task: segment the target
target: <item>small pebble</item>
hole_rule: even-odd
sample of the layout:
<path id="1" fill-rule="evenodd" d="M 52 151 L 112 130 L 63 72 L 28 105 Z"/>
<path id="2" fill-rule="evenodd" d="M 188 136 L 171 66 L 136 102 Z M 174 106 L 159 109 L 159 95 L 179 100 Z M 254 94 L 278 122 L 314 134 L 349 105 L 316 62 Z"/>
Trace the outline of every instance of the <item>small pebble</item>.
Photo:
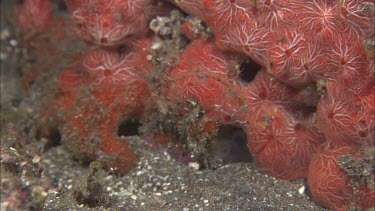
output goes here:
<path id="1" fill-rule="evenodd" d="M 13 46 L 17 46 L 18 44 L 18 43 L 15 39 L 11 39 L 9 42 L 9 44 Z"/>
<path id="2" fill-rule="evenodd" d="M 5 29 L 1 31 L 0 36 L 1 40 L 4 40 L 9 38 L 10 37 L 10 33 L 8 29 Z"/>
<path id="3" fill-rule="evenodd" d="M 188 166 L 196 170 L 199 170 L 200 166 L 199 163 L 195 162 L 191 162 L 187 165 L 190 165 Z"/>
<path id="4" fill-rule="evenodd" d="M 300 193 L 298 194 L 304 195 L 306 188 L 305 186 L 301 186 L 298 191 Z"/>
<path id="5" fill-rule="evenodd" d="M 3 53 L 2 51 L 0 54 L 0 60 L 6 60 L 8 56 L 6 55 L 8 54 Z"/>

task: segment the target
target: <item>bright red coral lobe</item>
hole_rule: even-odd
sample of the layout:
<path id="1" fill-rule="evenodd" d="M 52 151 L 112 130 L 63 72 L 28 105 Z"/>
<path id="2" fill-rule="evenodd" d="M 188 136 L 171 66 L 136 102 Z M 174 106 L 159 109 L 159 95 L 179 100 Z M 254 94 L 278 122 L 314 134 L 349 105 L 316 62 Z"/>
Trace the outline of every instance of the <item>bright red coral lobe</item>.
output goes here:
<path id="1" fill-rule="evenodd" d="M 374 207 L 374 190 L 372 190 L 364 184 L 359 184 L 360 187 L 356 190 L 356 195 L 353 186 L 359 181 L 354 180 L 347 175 L 344 170 L 345 166 L 340 166 L 340 160 L 352 155 L 357 160 L 364 158 L 354 149 L 345 145 L 336 145 L 328 143 L 323 147 L 321 152 L 317 153 L 313 158 L 310 164 L 308 178 L 308 184 L 314 199 L 327 208 L 340 211 L 348 210 L 348 207 L 355 207 L 364 209 Z"/>
<path id="2" fill-rule="evenodd" d="M 192 43 L 180 58 L 181 60 L 178 66 L 173 70 L 169 76 L 169 84 L 167 95 L 172 102 L 183 102 L 189 99 L 197 101 L 207 113 L 207 115 L 218 121 L 223 121 L 227 115 L 234 116 L 241 105 L 242 101 L 235 92 L 240 90 L 236 83 L 227 76 L 230 75 L 229 70 L 234 68 L 238 58 L 232 57 L 220 52 L 218 48 L 208 41 L 202 40 L 197 40 Z M 196 54 L 197 50 L 203 53 L 201 54 Z"/>
<path id="3" fill-rule="evenodd" d="M 57 109 L 57 113 L 64 113 L 64 118 L 59 120 L 64 125 L 63 138 L 67 140 L 75 140 L 68 144 L 73 152 L 78 153 L 77 148 L 84 155 L 91 159 L 96 159 L 99 155 L 110 163 L 112 167 L 117 168 L 121 173 L 126 173 L 132 169 L 137 157 L 126 142 L 127 138 L 119 137 L 118 132 L 121 123 L 140 119 L 150 92 L 150 88 L 146 81 L 147 76 L 151 73 L 151 65 L 147 65 L 146 59 L 142 57 L 143 48 L 150 44 L 149 40 L 139 40 L 133 47 L 134 51 L 124 55 L 115 50 L 98 48 L 98 49 L 89 50 L 83 60 L 84 71 L 79 72 L 77 69 L 67 69 L 63 71 L 59 78 L 61 93 L 58 98 Z M 138 66 L 140 61 L 144 65 Z"/>
<path id="4" fill-rule="evenodd" d="M 309 186 L 312 194 L 315 199 L 316 200 L 323 205 L 331 209 L 338 210 L 346 210 L 346 208 L 351 202 L 353 195 L 353 190 L 347 185 L 350 183 L 349 179 L 343 172 L 340 168 L 337 163 L 337 158 L 342 155 L 354 153 L 354 150 L 348 147 L 335 147 L 331 145 L 328 145 L 323 153 L 319 153 L 312 159 L 309 170 L 308 181 Z"/>
<path id="5" fill-rule="evenodd" d="M 277 178 L 294 180 L 293 179 L 301 179 L 307 175 L 307 170 L 310 158 L 315 151 L 317 147 L 324 139 L 317 129 L 297 120 L 281 107 L 271 102 L 264 102 L 249 118 L 248 134 L 249 138 L 249 147 L 253 155 L 259 164 L 269 174 Z"/>

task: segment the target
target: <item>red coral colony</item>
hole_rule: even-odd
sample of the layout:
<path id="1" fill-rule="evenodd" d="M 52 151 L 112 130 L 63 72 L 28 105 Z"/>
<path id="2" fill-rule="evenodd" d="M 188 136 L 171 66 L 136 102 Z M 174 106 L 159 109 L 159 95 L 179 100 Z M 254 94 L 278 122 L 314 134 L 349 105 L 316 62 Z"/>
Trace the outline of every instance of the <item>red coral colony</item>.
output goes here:
<path id="1" fill-rule="evenodd" d="M 374 90 L 374 1 L 368 0 L 163 0 L 65 0 L 66 6 L 71 14 L 68 20 L 55 15 L 52 2 L 47 0 L 25 0 L 17 9 L 15 18 L 27 46 L 34 50 L 39 59 L 49 54 L 49 61 L 37 61 L 32 71 L 25 78 L 26 90 L 52 66 L 57 65 L 64 52 L 63 48 L 74 40 L 82 40 L 85 44 L 61 69 L 53 96 L 45 100 L 45 107 L 40 115 L 40 122 L 53 123 L 61 133 L 63 143 L 75 154 L 90 159 L 101 159 L 122 173 L 130 172 L 138 157 L 127 142 L 128 137 L 135 134 L 128 128 L 140 124 L 144 135 L 150 137 L 160 144 L 172 141 L 184 145 L 187 139 L 196 144 L 213 142 L 222 126 L 229 125 L 243 129 L 246 133 L 249 151 L 263 172 L 276 178 L 290 180 L 306 178 L 311 195 L 322 206 L 335 210 L 348 210 L 352 208 L 374 208 L 374 167 L 370 160 L 375 151 Z M 199 161 L 207 152 L 187 146 Z M 355 164 L 357 172 L 350 171 Z"/>

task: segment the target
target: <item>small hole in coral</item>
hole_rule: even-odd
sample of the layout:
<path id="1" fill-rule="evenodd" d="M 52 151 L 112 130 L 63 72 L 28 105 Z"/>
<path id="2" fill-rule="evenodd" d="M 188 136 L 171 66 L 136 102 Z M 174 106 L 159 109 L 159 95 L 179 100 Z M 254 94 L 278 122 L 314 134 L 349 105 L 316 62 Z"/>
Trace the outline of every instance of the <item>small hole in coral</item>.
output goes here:
<path id="1" fill-rule="evenodd" d="M 365 120 L 360 120 L 359 123 L 360 128 L 365 128 L 367 124 Z"/>
<path id="2" fill-rule="evenodd" d="M 36 131 L 35 137 L 37 140 L 45 142 L 44 145 L 44 151 L 46 151 L 54 147 L 61 145 L 61 138 L 62 140 L 61 134 L 57 127 L 51 127 L 46 129 L 38 128 Z"/>
<path id="3" fill-rule="evenodd" d="M 255 77 L 257 73 L 257 72 L 261 70 L 261 66 L 255 62 L 255 61 L 250 58 L 249 58 L 242 62 L 239 68 L 240 72 L 239 76 L 242 81 L 247 82 L 247 83 L 252 81 Z"/>
<path id="4" fill-rule="evenodd" d="M 359 134 L 360 137 L 363 138 L 367 137 L 367 136 L 366 132 L 362 131 L 360 131 Z"/>
<path id="5" fill-rule="evenodd" d="M 16 4 L 23 4 L 25 0 L 16 0 L 16 2 L 15 0 Z"/>
<path id="6" fill-rule="evenodd" d="M 13 98 L 11 101 L 11 105 L 14 107 L 19 107 L 22 101 L 22 99 L 20 98 Z"/>
<path id="7" fill-rule="evenodd" d="M 90 163 L 94 161 L 94 159 L 89 157 L 90 156 L 84 156 L 86 155 L 81 156 L 73 155 L 72 157 L 73 161 L 77 162 L 80 165 L 85 168 L 89 168 L 90 164 Z"/>
<path id="8" fill-rule="evenodd" d="M 290 57 L 293 53 L 294 52 L 290 49 L 286 49 L 288 50 L 285 50 L 285 53 L 287 57 Z"/>
<path id="9" fill-rule="evenodd" d="M 304 130 L 304 126 L 300 123 L 298 123 L 294 126 L 294 130 L 296 131 L 300 131 Z"/>
<path id="10" fill-rule="evenodd" d="M 62 12 L 64 12 L 68 10 L 68 9 L 64 1 L 60 0 L 57 2 L 57 9 Z"/>
<path id="11" fill-rule="evenodd" d="M 110 69 L 107 69 L 103 70 L 103 73 L 105 77 L 108 77 L 112 75 L 112 71 Z"/>
<path id="12" fill-rule="evenodd" d="M 140 120 L 134 119 L 129 119 L 131 120 L 126 120 L 121 123 L 118 128 L 117 135 L 121 137 L 126 136 L 132 136 L 139 135 L 139 127 L 143 125 L 138 121 Z"/>
<path id="13" fill-rule="evenodd" d="M 311 106 L 303 105 L 302 108 L 305 114 L 309 114 L 316 113 L 317 109 L 317 107 L 315 106 Z"/>
<path id="14" fill-rule="evenodd" d="M 310 68 L 308 64 L 303 64 L 303 66 L 306 71 L 310 70 Z"/>
<path id="15" fill-rule="evenodd" d="M 304 121 L 308 119 L 312 118 L 312 114 L 315 113 L 316 113 L 316 107 L 314 106 L 307 106 L 303 104 L 296 104 L 298 105 L 291 106 L 289 109 L 289 110 L 293 115 L 295 117 L 299 120 Z M 299 125 L 302 126 L 304 125 Z"/>
<path id="16" fill-rule="evenodd" d="M 259 98 L 262 100 L 266 100 L 267 98 L 267 92 L 263 91 L 262 90 L 259 94 Z"/>
<path id="17" fill-rule="evenodd" d="M 329 118 L 327 119 L 332 119 L 334 117 L 334 113 L 333 112 L 329 112 L 327 116 Z"/>
<path id="18" fill-rule="evenodd" d="M 100 43 L 103 44 L 107 44 L 108 43 L 108 39 L 106 37 L 102 37 L 100 40 Z"/>
<path id="19" fill-rule="evenodd" d="M 232 119 L 230 115 L 226 115 L 224 118 L 224 121 L 227 122 L 231 121 Z"/>
<path id="20" fill-rule="evenodd" d="M 211 143 L 210 152 L 211 152 L 215 160 L 220 160 L 225 166 L 225 164 L 241 162 L 252 162 L 252 157 L 247 146 L 247 136 L 245 131 L 241 128 L 231 125 L 224 125 L 219 128 L 218 135 L 212 139 Z"/>
<path id="21" fill-rule="evenodd" d="M 120 45 L 117 49 L 118 54 L 121 55 L 127 54 L 129 50 L 126 46 L 122 45 Z"/>

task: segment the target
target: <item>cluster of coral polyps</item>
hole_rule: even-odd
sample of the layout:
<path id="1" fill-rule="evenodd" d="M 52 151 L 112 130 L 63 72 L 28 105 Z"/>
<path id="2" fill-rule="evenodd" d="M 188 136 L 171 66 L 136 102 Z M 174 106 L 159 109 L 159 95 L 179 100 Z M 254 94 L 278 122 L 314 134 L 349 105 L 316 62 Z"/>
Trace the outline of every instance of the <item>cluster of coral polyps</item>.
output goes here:
<path id="1" fill-rule="evenodd" d="M 315 200 L 325 207 L 336 210 L 346 210 L 352 207 L 365 208 L 374 207 L 374 163 L 373 159 L 375 131 L 374 108 L 374 1 L 356 0 L 300 0 L 296 1 L 272 0 L 176 0 L 163 1 L 151 0 L 66 0 L 66 5 L 71 13 L 70 24 L 65 25 L 80 39 L 90 44 L 85 54 L 74 58 L 74 64 L 66 68 L 58 77 L 58 92 L 48 105 L 53 105 L 49 117 L 56 121 L 65 143 L 76 153 L 94 159 L 101 158 L 122 172 L 127 173 L 135 163 L 137 156 L 126 142 L 127 137 L 119 138 L 118 129 L 123 122 L 137 120 L 163 141 L 170 139 L 209 140 L 214 141 L 220 127 L 224 125 L 231 125 L 242 128 L 246 133 L 249 150 L 261 169 L 268 174 L 281 179 L 293 180 L 307 177 L 310 192 Z M 52 2 L 44 0 L 26 0 L 19 6 L 16 20 L 21 30 L 43 34 L 53 24 Z M 182 10 L 185 14 L 179 13 L 173 10 Z"/>

